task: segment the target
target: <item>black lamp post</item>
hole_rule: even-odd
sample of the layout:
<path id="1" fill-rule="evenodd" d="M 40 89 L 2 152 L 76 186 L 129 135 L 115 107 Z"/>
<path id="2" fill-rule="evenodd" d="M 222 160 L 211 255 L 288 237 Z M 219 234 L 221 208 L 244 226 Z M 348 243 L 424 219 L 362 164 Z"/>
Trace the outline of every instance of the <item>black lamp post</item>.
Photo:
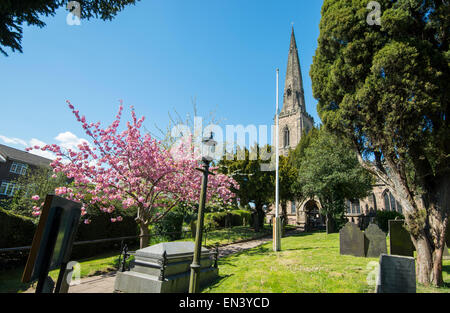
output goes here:
<path id="1" fill-rule="evenodd" d="M 213 160 L 211 153 L 214 153 L 215 146 L 217 142 L 213 140 L 213 133 L 211 133 L 211 136 L 202 140 L 203 145 L 208 147 L 208 150 L 206 154 L 204 154 L 202 158 L 203 168 L 196 168 L 203 173 L 202 184 L 196 229 L 196 233 L 194 253 L 193 261 L 191 265 L 191 272 L 189 288 L 189 293 L 197 293 L 199 288 L 199 277 L 201 266 L 200 262 L 201 258 L 201 247 L 203 227 L 204 217 L 204 209 L 206 200 L 207 188 L 208 174 L 215 175 L 209 171 L 210 162 Z"/>

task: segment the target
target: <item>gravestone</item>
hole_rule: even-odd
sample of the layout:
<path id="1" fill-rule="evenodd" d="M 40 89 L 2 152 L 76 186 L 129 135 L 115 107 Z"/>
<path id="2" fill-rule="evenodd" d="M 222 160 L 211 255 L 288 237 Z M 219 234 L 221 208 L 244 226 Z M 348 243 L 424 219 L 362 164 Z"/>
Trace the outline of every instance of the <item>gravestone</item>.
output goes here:
<path id="1" fill-rule="evenodd" d="M 195 242 L 164 242 L 143 249 L 137 250 L 134 254 L 135 259 L 132 262 L 132 267 L 129 271 L 117 273 L 114 290 L 117 292 L 136 293 L 181 293 L 188 292 L 191 270 L 190 266 L 193 260 Z M 200 262 L 201 266 L 199 278 L 201 287 L 218 277 L 218 268 L 214 266 L 210 251 L 202 246 Z"/>
<path id="2" fill-rule="evenodd" d="M 369 224 L 368 228 L 365 230 L 364 234 L 367 238 L 366 257 L 378 257 L 382 254 L 387 254 L 386 234 L 375 224 Z"/>
<path id="3" fill-rule="evenodd" d="M 377 293 L 416 293 L 415 259 L 412 257 L 408 257 L 393 255 L 382 254 L 380 258 L 380 263 L 378 276 L 376 290 Z"/>
<path id="4" fill-rule="evenodd" d="M 388 220 L 389 225 L 390 249 L 390 254 L 393 255 L 408 256 L 413 257 L 415 249 L 410 237 L 409 233 L 404 226 L 404 220 Z"/>
<path id="5" fill-rule="evenodd" d="M 361 257 L 365 257 L 365 240 L 364 233 L 353 223 L 349 222 L 339 231 L 340 245 L 340 255 L 351 255 Z"/>

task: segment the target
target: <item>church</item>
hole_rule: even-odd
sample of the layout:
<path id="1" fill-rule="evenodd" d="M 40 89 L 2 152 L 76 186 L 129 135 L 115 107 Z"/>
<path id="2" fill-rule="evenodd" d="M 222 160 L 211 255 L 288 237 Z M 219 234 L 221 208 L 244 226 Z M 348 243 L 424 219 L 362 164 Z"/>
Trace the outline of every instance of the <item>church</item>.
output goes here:
<path id="1" fill-rule="evenodd" d="M 304 131 L 308 132 L 314 127 L 314 120 L 306 111 L 302 76 L 297 46 L 293 27 L 292 29 L 289 50 L 282 109 L 279 114 L 279 147 L 280 155 L 288 156 L 289 150 L 294 150 L 299 142 Z M 370 195 L 362 199 L 355 199 L 347 200 L 347 210 L 346 215 L 347 219 L 364 228 L 375 215 L 377 210 L 397 211 L 402 213 L 402 209 L 389 190 L 383 183 L 378 182 L 374 185 Z M 302 201 L 288 201 L 286 208 L 287 212 L 288 224 L 294 225 L 298 226 L 301 230 L 307 231 L 325 228 L 325 217 L 320 214 L 320 200 L 316 199 L 306 199 Z M 274 210 L 274 206 L 271 206 L 266 216 L 268 223 L 275 214 Z M 281 215 L 281 206 L 279 212 Z"/>

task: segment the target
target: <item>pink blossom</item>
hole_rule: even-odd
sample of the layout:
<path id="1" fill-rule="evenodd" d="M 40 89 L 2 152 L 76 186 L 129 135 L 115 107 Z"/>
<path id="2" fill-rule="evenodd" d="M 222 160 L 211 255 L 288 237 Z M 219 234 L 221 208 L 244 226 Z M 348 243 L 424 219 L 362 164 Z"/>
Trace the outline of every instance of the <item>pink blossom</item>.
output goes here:
<path id="1" fill-rule="evenodd" d="M 123 107 L 121 103 L 115 120 L 107 127 L 102 128 L 100 123 L 89 123 L 69 101 L 66 102 L 93 144 L 81 143 L 77 151 L 66 149 L 55 144 L 43 146 L 42 150 L 52 152 L 58 156 L 51 164 L 55 174 L 61 172 L 73 180 L 74 188 L 60 187 L 55 189 L 55 194 L 79 201 L 86 205 L 95 204 L 99 206 L 102 211 L 111 213 L 115 211 L 114 204 L 120 201 L 124 209 L 134 206 L 146 214 L 139 214 L 138 222 L 155 223 L 181 201 L 195 203 L 199 201 L 202 177 L 202 173 L 195 168 L 201 167 L 199 155 L 193 147 L 192 137 L 184 144 L 176 148 L 175 153 L 164 148 L 160 142 L 152 138 L 149 134 L 140 132 L 145 117 L 138 118 L 134 110 L 131 111 L 131 121 L 127 122 L 123 130 L 119 130 Z M 207 200 L 228 204 L 235 195 L 231 191 L 231 187 L 238 188 L 237 183 L 230 177 L 220 174 L 209 176 Z M 121 221 L 122 217 L 111 218 L 112 222 Z M 177 155 L 183 156 L 178 159 Z M 214 173 L 216 168 L 211 169 Z M 89 220 L 83 221 L 88 224 Z"/>
<path id="2" fill-rule="evenodd" d="M 31 199 L 35 201 L 38 201 L 40 199 L 39 195 L 33 195 Z"/>

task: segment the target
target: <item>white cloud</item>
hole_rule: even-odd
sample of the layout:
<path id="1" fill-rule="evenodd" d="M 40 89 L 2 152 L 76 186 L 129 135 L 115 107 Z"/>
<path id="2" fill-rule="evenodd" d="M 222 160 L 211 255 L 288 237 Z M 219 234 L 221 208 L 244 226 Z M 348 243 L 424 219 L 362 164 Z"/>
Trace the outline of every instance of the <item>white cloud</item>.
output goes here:
<path id="1" fill-rule="evenodd" d="M 74 134 L 68 131 L 66 132 L 60 133 L 53 139 L 59 141 L 58 145 L 66 149 L 71 149 L 78 152 L 78 145 L 84 142 L 90 143 L 86 140 L 78 137 Z M 18 138 L 12 138 L 0 135 L 0 139 L 7 144 L 12 145 L 19 145 L 27 147 L 32 147 L 37 146 L 42 147 L 46 145 L 46 143 L 38 139 L 34 138 L 28 141 Z M 43 151 L 39 149 L 32 149 L 30 153 L 50 159 L 55 160 L 56 156 L 53 152 L 47 151 Z"/>
<path id="2" fill-rule="evenodd" d="M 4 136 L 0 135 L 0 139 L 6 143 L 9 144 L 16 144 L 20 145 L 27 146 L 27 142 L 19 138 L 11 138 Z"/>
<path id="3" fill-rule="evenodd" d="M 43 151 L 39 149 L 34 149 L 28 152 L 32 154 L 33 154 L 49 159 L 54 160 L 56 157 L 57 156 L 53 153 L 49 151 Z"/>
<path id="4" fill-rule="evenodd" d="M 88 142 L 87 140 L 77 137 L 76 135 L 68 131 L 67 132 L 61 133 L 56 136 L 55 139 L 60 142 L 59 145 L 63 148 L 67 149 L 78 150 L 78 145 L 83 143 L 84 142 Z"/>

